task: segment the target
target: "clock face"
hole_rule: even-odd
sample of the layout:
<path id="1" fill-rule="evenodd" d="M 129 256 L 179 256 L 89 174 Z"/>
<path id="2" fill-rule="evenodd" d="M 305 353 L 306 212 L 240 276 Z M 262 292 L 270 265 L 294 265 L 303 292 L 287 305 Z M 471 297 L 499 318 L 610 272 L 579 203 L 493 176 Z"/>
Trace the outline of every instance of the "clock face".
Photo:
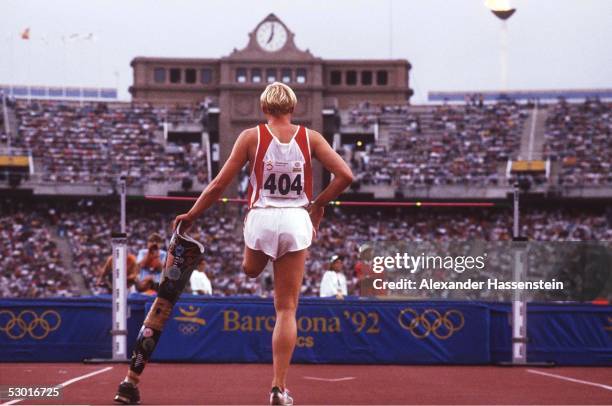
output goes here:
<path id="1" fill-rule="evenodd" d="M 256 33 L 256 38 L 257 42 L 261 48 L 269 52 L 274 52 L 280 50 L 286 43 L 288 35 L 283 25 L 275 21 L 266 21 L 259 26 Z"/>

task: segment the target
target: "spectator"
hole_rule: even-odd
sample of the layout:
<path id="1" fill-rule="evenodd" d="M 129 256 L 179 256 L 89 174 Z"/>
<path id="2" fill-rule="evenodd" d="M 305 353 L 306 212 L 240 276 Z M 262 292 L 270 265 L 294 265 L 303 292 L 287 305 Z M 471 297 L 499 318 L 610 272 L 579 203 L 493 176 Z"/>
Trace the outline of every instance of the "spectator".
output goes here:
<path id="1" fill-rule="evenodd" d="M 212 295 L 212 286 L 210 280 L 207 275 L 205 271 L 206 265 L 204 258 L 201 258 L 198 264 L 198 266 L 193 272 L 190 278 L 190 282 L 191 290 L 194 295 Z"/>
<path id="2" fill-rule="evenodd" d="M 167 252 L 162 249 L 163 239 L 158 233 L 152 233 L 147 240 L 147 249 L 142 249 L 138 252 L 137 261 L 140 272 L 139 280 L 144 281 L 149 275 L 157 286 L 160 282 L 161 275 L 166 260 Z"/>
<path id="3" fill-rule="evenodd" d="M 158 285 L 154 280 L 152 276 L 148 276 L 138 283 L 138 291 L 144 295 L 153 296 L 157 294 L 157 290 L 156 289 Z"/>
<path id="4" fill-rule="evenodd" d="M 320 297 L 332 297 L 334 296 L 338 299 L 343 299 L 348 294 L 347 289 L 347 281 L 345 276 L 343 273 L 343 263 L 344 257 L 337 255 L 333 255 L 330 260 L 329 264 L 329 268 L 323 275 L 320 290 Z"/>
<path id="5" fill-rule="evenodd" d="M 139 276 L 139 267 L 136 258 L 133 254 L 127 253 L 127 270 L 126 268 L 127 287 L 128 291 L 133 292 L 135 291 Z M 106 288 L 110 292 L 112 289 L 112 284 L 113 256 L 109 255 L 103 267 L 99 271 L 96 286 Z"/>

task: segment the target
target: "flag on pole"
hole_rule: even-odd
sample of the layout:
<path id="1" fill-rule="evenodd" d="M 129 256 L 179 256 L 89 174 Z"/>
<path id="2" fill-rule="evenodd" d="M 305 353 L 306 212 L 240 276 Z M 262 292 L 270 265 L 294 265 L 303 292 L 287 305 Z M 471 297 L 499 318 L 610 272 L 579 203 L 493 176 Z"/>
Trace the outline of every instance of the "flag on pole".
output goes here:
<path id="1" fill-rule="evenodd" d="M 29 40 L 30 38 L 30 29 L 28 26 L 21 34 L 21 39 L 25 40 Z"/>

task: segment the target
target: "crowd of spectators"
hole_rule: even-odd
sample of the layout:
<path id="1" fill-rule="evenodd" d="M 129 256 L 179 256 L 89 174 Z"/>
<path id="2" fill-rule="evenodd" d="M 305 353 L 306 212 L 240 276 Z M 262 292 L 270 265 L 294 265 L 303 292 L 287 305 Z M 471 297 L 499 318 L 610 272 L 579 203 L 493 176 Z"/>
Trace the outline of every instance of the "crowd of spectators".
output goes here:
<path id="1" fill-rule="evenodd" d="M 378 124 L 379 141 L 359 149 L 347 145 L 343 155 L 351 162 L 358 184 L 383 184 L 399 187 L 443 185 L 469 185 L 484 186 L 505 184 L 505 174 L 502 163 L 517 156 L 520 146 L 520 138 L 531 104 L 519 104 L 510 100 L 500 100 L 494 103 L 484 103 L 481 97 L 474 95 L 461 104 L 447 104 L 427 106 L 379 105 L 364 102 L 341 113 L 344 128 L 355 127 L 371 132 L 373 124 Z M 157 107 L 147 104 L 121 103 L 82 103 L 55 101 L 18 101 L 13 104 L 18 124 L 17 136 L 12 140 L 13 146 L 30 149 L 36 161 L 36 168 L 45 182 L 112 183 L 120 173 L 126 173 L 131 184 L 143 184 L 149 182 L 175 182 L 194 175 L 204 184 L 207 180 L 206 155 L 200 144 L 166 144 L 162 139 L 164 122 L 175 124 L 201 122 L 203 109 L 211 102 L 205 101 L 198 105 L 169 108 Z M 612 184 L 609 156 L 612 152 L 612 104 L 590 99 L 581 104 L 562 101 L 549 105 L 545 133 L 544 155 L 561 164 L 559 183 L 570 186 Z M 6 143 L 6 135 L 0 132 L 0 143 Z"/>
<path id="2" fill-rule="evenodd" d="M 498 165 L 518 155 L 521 133 L 532 103 L 521 105 L 506 99 L 493 103 L 483 103 L 482 98 L 475 97 L 467 99 L 465 104 L 426 106 L 379 106 L 364 102 L 349 110 L 343 117 L 345 126 L 356 126 L 372 132 L 372 125 L 377 122 L 380 142 L 366 146 L 365 151 L 342 151 L 352 165 L 360 184 L 387 184 L 395 186 L 462 184 L 479 185 L 498 185 L 504 181 L 505 175 Z M 545 130 L 544 157 L 560 163 L 559 184 L 571 186 L 612 184 L 612 172 L 609 158 L 612 154 L 612 104 L 593 99 L 580 103 L 569 103 L 562 99 L 549 105 Z M 548 180 L 540 175 L 531 182 L 541 184 Z"/>
<path id="3" fill-rule="evenodd" d="M 0 250 L 1 293 L 3 297 L 37 297 L 75 294 L 78 290 L 63 264 L 52 235 L 67 239 L 72 255 L 72 271 L 83 276 L 86 288 L 94 294 L 108 293 L 108 288 L 96 286 L 97 274 L 111 253 L 110 232 L 118 229 L 119 215 L 113 207 L 96 201 L 82 200 L 77 204 L 22 208 L 8 211 L 0 217 Z M 302 295 L 317 297 L 322 276 L 329 266 L 329 259 L 334 255 L 343 255 L 350 294 L 359 294 L 359 281 L 363 274 L 363 264 L 360 259 L 359 248 L 362 244 L 380 241 L 498 241 L 510 240 L 512 219 L 508 210 L 458 210 L 442 209 L 438 212 L 401 209 L 378 211 L 349 210 L 345 208 L 333 208 L 327 212 L 307 261 Z M 245 295 L 270 293 L 266 274 L 255 280 L 247 278 L 241 269 L 243 247 L 241 215 L 236 207 L 223 205 L 210 209 L 194 226 L 190 234 L 205 245 L 206 272 L 211 281 L 214 295 Z M 595 210 L 533 209 L 525 211 L 521 217 L 522 234 L 536 241 L 612 240 L 612 208 Z M 170 224 L 176 213 L 145 208 L 131 208 L 128 213 L 128 252 L 134 254 L 146 246 L 148 235 L 158 233 L 167 244 L 170 237 Z"/>
<path id="4" fill-rule="evenodd" d="M 54 210 L 32 211 L 6 205 L 0 205 L 2 212 L 0 216 L 0 297 L 23 297 L 27 298 L 61 296 L 72 296 L 78 294 L 78 290 L 63 264 L 61 256 L 51 231 L 53 223 L 57 220 Z"/>
<path id="5" fill-rule="evenodd" d="M 206 172 L 205 154 L 199 144 L 163 145 L 163 122 L 189 122 L 196 119 L 198 110 L 188 107 L 178 107 L 170 109 L 143 104 L 121 103 L 74 103 L 54 101 L 18 101 L 14 109 L 18 122 L 18 135 L 13 142 L 14 146 L 30 149 L 35 159 L 40 162 L 44 181 L 78 183 L 112 183 L 119 174 L 127 174 L 129 184 L 143 184 L 149 182 L 181 181 L 184 177 Z"/>
<path id="6" fill-rule="evenodd" d="M 475 99 L 466 104 L 458 105 L 447 104 L 428 107 L 411 108 L 407 106 L 375 106 L 364 104 L 350 111 L 349 122 L 367 125 L 378 121 L 380 143 L 368 146 L 364 152 L 354 152 L 351 162 L 359 184 L 387 184 L 395 186 L 451 185 L 462 184 L 487 186 L 500 184 L 504 177 L 500 175 L 499 164 L 515 156 L 520 146 L 520 138 L 528 112 L 521 105 L 509 100 L 487 104 Z"/>
<path id="7" fill-rule="evenodd" d="M 362 128 L 365 130 L 370 129 L 372 125 L 380 122 L 380 117 L 383 112 L 407 113 L 407 105 L 397 106 L 375 105 L 365 101 L 352 108 L 347 111 L 346 118 L 342 124 L 352 126 L 357 126 Z"/>
<path id="8" fill-rule="evenodd" d="M 561 163 L 560 184 L 570 186 L 593 185 L 612 185 L 612 104 L 593 99 L 580 103 L 569 103 L 563 100 L 549 107 L 546 124 L 544 152 L 546 157 Z"/>

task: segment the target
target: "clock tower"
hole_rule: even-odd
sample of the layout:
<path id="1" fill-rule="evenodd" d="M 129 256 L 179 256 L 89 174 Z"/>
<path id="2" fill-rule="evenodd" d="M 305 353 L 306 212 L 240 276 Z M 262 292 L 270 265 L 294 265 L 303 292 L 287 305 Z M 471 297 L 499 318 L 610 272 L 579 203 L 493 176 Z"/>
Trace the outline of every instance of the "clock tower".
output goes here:
<path id="1" fill-rule="evenodd" d="M 221 106 L 219 120 L 219 133 L 225 135 L 219 141 L 221 163 L 226 160 L 237 137 L 243 129 L 256 125 L 265 120 L 259 104 L 259 96 L 267 84 L 276 81 L 288 84 L 295 91 L 298 101 L 293 117 L 294 122 L 322 132 L 324 100 L 321 90 L 323 83 L 322 59 L 312 55 L 309 50 L 300 50 L 294 42 L 294 34 L 275 14 L 268 14 L 248 35 L 248 44 L 242 49 L 235 49 L 227 56 L 220 59 L 220 82 L 219 105 Z M 321 178 L 315 174 L 315 180 Z"/>
<path id="2" fill-rule="evenodd" d="M 320 59 L 313 56 L 309 50 L 304 51 L 299 49 L 294 42 L 295 35 L 275 14 L 271 13 L 266 17 L 248 34 L 249 40 L 245 48 L 239 50 L 235 49 L 228 57 L 261 58 L 268 58 L 275 59 L 279 58 L 287 60 L 294 58 L 302 59 L 307 58 Z"/>

